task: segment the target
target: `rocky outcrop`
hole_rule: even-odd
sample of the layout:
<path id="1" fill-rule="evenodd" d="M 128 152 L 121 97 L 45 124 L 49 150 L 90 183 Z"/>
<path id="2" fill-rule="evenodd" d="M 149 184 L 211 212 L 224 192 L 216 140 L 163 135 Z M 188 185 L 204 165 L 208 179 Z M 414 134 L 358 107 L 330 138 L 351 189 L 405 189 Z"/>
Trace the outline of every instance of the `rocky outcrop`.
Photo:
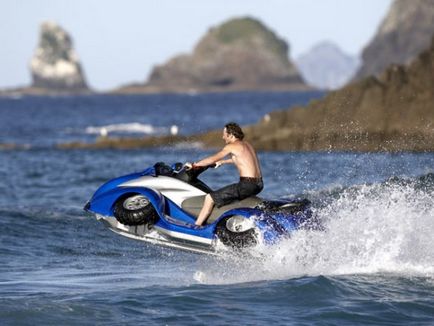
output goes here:
<path id="1" fill-rule="evenodd" d="M 33 82 L 32 88 L 52 91 L 57 92 L 80 92 L 87 91 L 88 87 L 77 54 L 73 48 L 72 39 L 64 29 L 52 22 L 44 22 L 41 26 L 39 43 L 30 64 Z"/>
<path id="2" fill-rule="evenodd" d="M 312 101 L 307 107 L 299 107 L 291 110 L 277 111 L 267 114 L 258 124 L 244 127 L 247 139 L 253 143 L 256 148 L 261 150 L 296 151 L 413 151 L 434 151 L 434 37 L 430 49 L 419 55 L 410 66 L 392 65 L 379 77 L 369 77 L 328 94 L 324 99 Z M 181 143 L 201 142 L 207 147 L 222 147 L 221 129 L 204 134 L 187 137 L 180 136 L 149 137 L 145 139 L 102 139 L 93 144 L 74 143 L 61 145 L 60 148 L 129 148 L 163 146 L 171 146 Z"/>
<path id="3" fill-rule="evenodd" d="M 310 85 L 316 88 L 333 90 L 331 89 L 337 89 L 345 85 L 354 75 L 360 64 L 360 60 L 357 58 L 344 53 L 341 49 L 331 42 L 322 42 L 311 49 L 306 53 L 296 59 L 296 65 L 304 80 Z"/>
<path id="4" fill-rule="evenodd" d="M 377 75 L 383 71 L 391 64 L 407 64 L 421 52 L 428 47 L 431 39 L 434 34 L 434 0 L 395 0 L 372 41 L 366 47 L 363 51 L 362 58 L 363 63 L 356 75 L 356 80 L 371 75 Z"/>
<path id="5" fill-rule="evenodd" d="M 173 58 L 166 63 L 154 68 L 146 85 L 132 85 L 123 89 L 125 91 L 150 91 L 210 91 L 254 89 L 302 89 L 306 87 L 296 68 L 288 59 L 288 44 L 281 39 L 259 21 L 251 18 L 240 18 L 231 20 L 211 29 L 197 44 L 192 54 L 188 55 L 181 55 Z"/>
<path id="6" fill-rule="evenodd" d="M 434 37 L 430 48 L 418 56 L 409 66 L 393 65 L 378 77 L 369 77 L 327 95 L 324 99 L 315 101 L 306 107 L 272 113 L 257 125 L 249 127 L 246 131 L 253 143 L 260 149 L 275 150 L 345 150 L 368 151 L 434 151 Z"/>

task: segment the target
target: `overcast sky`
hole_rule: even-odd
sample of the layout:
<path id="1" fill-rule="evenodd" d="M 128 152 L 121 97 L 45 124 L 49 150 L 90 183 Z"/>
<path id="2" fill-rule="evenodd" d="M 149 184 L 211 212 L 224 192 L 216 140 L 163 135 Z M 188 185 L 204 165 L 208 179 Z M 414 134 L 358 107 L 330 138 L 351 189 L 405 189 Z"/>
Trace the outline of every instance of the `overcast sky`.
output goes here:
<path id="1" fill-rule="evenodd" d="M 357 56 L 373 36 L 391 4 L 392 0 L 152 0 L 0 0 L 0 88 L 26 85 L 32 81 L 28 66 L 38 41 L 39 27 L 41 22 L 48 20 L 58 23 L 70 33 L 85 72 L 88 83 L 97 90 L 110 89 L 126 83 L 145 81 L 154 65 L 163 63 L 176 54 L 191 52 L 194 46 L 210 27 L 217 25 L 231 18 L 245 16 L 257 18 L 290 44 L 290 58 L 295 58 L 323 40 L 329 40 L 335 43 L 345 52 Z"/>

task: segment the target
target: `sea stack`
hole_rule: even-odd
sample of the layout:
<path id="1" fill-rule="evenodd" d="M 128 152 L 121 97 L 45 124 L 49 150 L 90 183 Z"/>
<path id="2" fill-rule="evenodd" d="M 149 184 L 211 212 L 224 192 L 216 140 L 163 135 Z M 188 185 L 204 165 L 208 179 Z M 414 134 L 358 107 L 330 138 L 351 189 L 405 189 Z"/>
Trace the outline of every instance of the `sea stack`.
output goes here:
<path id="1" fill-rule="evenodd" d="M 42 89 L 53 92 L 68 92 L 77 93 L 89 91 L 79 59 L 73 47 L 73 43 L 69 34 L 62 28 L 58 25 L 52 22 L 45 22 L 41 25 L 39 43 L 30 64 L 32 76 L 32 87 Z"/>

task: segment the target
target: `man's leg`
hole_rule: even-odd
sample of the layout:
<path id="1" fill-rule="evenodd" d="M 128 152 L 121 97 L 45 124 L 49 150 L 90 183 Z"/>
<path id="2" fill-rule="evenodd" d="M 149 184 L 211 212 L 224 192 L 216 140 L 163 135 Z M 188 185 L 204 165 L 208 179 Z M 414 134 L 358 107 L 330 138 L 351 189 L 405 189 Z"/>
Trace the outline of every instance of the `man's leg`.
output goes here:
<path id="1" fill-rule="evenodd" d="M 199 214 L 198 218 L 195 223 L 195 224 L 199 226 L 207 219 L 211 212 L 213 208 L 214 204 L 214 202 L 212 198 L 208 193 L 205 197 L 204 203 L 202 208 Z"/>

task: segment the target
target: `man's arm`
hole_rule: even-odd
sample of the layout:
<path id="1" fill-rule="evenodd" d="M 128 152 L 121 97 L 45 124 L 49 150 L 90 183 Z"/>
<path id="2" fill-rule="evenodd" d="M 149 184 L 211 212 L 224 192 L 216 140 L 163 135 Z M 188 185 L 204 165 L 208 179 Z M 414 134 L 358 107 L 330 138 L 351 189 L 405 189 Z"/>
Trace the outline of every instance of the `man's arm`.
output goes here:
<path id="1" fill-rule="evenodd" d="M 218 162 L 214 163 L 216 164 L 216 168 L 224 164 L 233 164 L 234 162 L 232 158 L 229 159 L 216 161 Z"/>
<path id="2" fill-rule="evenodd" d="M 194 166 L 208 166 L 218 162 L 231 153 L 231 144 L 227 145 L 219 152 L 213 155 L 194 163 Z M 227 161 L 232 161 L 232 159 L 228 160 L 224 160 Z"/>

